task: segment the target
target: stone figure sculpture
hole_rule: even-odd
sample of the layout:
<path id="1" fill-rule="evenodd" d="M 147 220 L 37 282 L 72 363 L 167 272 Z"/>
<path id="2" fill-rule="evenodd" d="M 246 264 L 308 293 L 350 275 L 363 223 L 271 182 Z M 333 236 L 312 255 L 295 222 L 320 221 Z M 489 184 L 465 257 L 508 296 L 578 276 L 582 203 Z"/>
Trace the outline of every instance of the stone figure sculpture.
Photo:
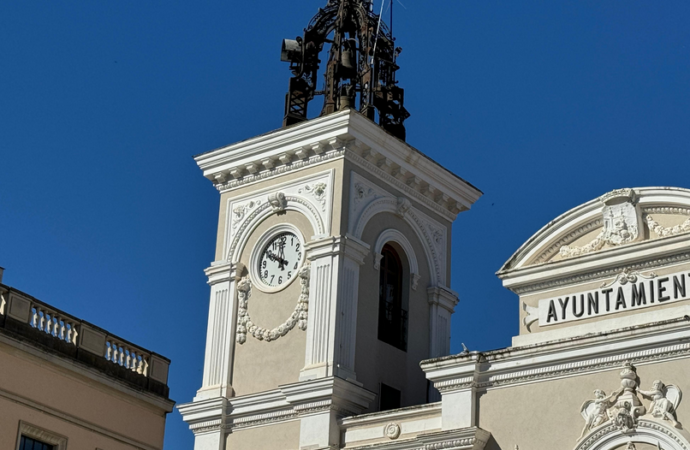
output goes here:
<path id="1" fill-rule="evenodd" d="M 660 380 L 655 380 L 652 385 L 652 390 L 647 391 L 637 390 L 643 397 L 652 400 L 649 407 L 649 413 L 654 417 L 669 421 L 677 428 L 679 425 L 675 418 L 675 411 L 680 402 L 682 395 L 680 389 L 672 385 L 667 386 Z"/>
<path id="2" fill-rule="evenodd" d="M 585 418 L 586 422 L 581 435 L 578 440 L 582 439 L 587 431 L 591 430 L 610 420 L 608 411 L 615 403 L 616 398 L 623 392 L 622 388 L 607 396 L 604 391 L 598 389 L 594 391 L 595 399 L 584 402 L 581 408 L 581 415 Z"/>
<path id="3" fill-rule="evenodd" d="M 682 393 L 679 388 L 673 385 L 665 385 L 661 380 L 655 380 L 652 384 L 652 389 L 648 391 L 639 389 L 636 369 L 630 362 L 626 362 L 620 373 L 620 388 L 607 396 L 604 391 L 598 389 L 594 391 L 595 399 L 584 402 L 580 411 L 586 422 L 578 441 L 582 440 L 588 432 L 604 425 L 614 425 L 623 433 L 635 432 L 640 417 L 651 417 L 671 422 L 675 428 L 681 428 L 681 424 L 677 422 L 676 412 L 682 398 Z M 648 410 L 639 398 L 645 398 L 651 400 Z"/>

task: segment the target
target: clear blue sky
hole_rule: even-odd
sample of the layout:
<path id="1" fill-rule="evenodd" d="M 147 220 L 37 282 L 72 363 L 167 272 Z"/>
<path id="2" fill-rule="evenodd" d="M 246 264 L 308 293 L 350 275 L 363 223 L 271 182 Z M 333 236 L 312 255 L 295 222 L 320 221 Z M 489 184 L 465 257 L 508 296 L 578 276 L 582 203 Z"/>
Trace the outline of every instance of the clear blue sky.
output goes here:
<path id="1" fill-rule="evenodd" d="M 280 127 L 289 70 L 279 59 L 280 39 L 296 37 L 325 0 L 243 2 L 235 1 L 33 1 L 0 1 L 0 265 L 7 268 L 4 282 L 171 358 L 171 396 L 180 403 L 190 401 L 201 381 L 209 292 L 203 272 L 212 259 L 219 195 L 196 167 L 190 156 Z M 407 123 L 409 142 L 486 192 L 472 211 L 460 215 L 453 233 L 453 286 L 462 300 L 453 319 L 453 351 L 460 351 L 462 342 L 475 351 L 508 346 L 518 327 L 518 297 L 502 288 L 494 273 L 530 235 L 562 212 L 614 188 L 656 185 L 690 187 L 690 3 L 686 0 L 429 1 L 402 0 L 406 9 L 396 3 L 396 34 L 403 51 L 399 75 L 412 116 Z M 191 449 L 192 436 L 176 411 L 169 416 L 165 449 Z"/>

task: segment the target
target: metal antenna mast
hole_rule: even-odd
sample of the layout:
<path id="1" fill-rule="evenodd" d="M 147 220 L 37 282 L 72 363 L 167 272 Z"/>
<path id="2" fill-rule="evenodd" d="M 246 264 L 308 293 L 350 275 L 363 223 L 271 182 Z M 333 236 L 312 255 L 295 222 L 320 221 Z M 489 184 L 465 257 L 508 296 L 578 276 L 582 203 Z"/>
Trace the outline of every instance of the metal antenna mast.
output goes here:
<path id="1" fill-rule="evenodd" d="M 307 106 L 316 95 L 323 95 L 324 99 L 321 116 L 350 108 L 357 108 L 371 120 L 376 121 L 390 133 L 404 140 L 406 135 L 403 123 L 410 115 L 404 107 L 404 90 L 398 86 L 395 75 L 399 67 L 395 62 L 402 49 L 396 46 L 391 30 L 381 20 L 381 16 L 374 13 L 372 0 L 329 0 L 327 5 L 314 16 L 302 36 L 293 40 L 285 39 L 282 46 L 281 61 L 290 62 L 292 75 L 286 100 L 284 127 L 307 120 Z M 317 78 L 321 63 L 319 55 L 326 44 L 331 45 L 324 75 L 325 83 L 323 91 L 317 91 Z"/>

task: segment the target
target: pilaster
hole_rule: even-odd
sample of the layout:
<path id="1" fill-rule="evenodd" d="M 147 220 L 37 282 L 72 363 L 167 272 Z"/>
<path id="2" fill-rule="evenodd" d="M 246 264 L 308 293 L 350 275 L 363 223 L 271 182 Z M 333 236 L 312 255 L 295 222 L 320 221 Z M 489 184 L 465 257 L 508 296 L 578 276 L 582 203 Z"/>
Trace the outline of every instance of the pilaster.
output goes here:
<path id="1" fill-rule="evenodd" d="M 337 421 L 343 417 L 361 414 L 375 398 L 375 394 L 352 382 L 343 380 L 337 377 L 328 377 L 289 385 L 281 386 L 281 391 L 300 418 L 300 449 L 328 449 L 340 446 L 340 428 Z"/>
<path id="2" fill-rule="evenodd" d="M 442 286 L 434 286 L 427 289 L 430 311 L 430 340 L 430 357 L 433 358 L 444 356 L 450 354 L 450 335 L 451 317 L 458 302 L 458 294 L 446 287 Z"/>
<path id="3" fill-rule="evenodd" d="M 231 385 L 237 315 L 236 293 L 236 281 L 244 266 L 240 264 L 233 264 L 224 262 L 213 265 L 205 271 L 208 278 L 208 283 L 211 287 L 209 315 L 202 387 L 193 401 L 219 397 L 228 398 L 233 396 L 233 390 Z"/>
<path id="4" fill-rule="evenodd" d="M 355 354 L 359 269 L 369 251 L 369 246 L 353 238 L 340 236 L 321 239 L 307 244 L 307 257 L 311 262 L 310 295 L 310 325 L 307 330 L 307 344 L 304 368 L 299 380 L 307 380 L 335 376 L 345 379 L 357 380 L 354 368 Z"/>
<path id="5" fill-rule="evenodd" d="M 447 361 L 443 358 L 438 360 L 434 365 L 433 361 L 424 368 L 427 377 L 441 394 L 442 410 L 442 430 L 452 430 L 477 426 L 477 390 L 480 354 L 477 352 L 468 353 L 460 362 L 455 357 L 453 361 Z"/>

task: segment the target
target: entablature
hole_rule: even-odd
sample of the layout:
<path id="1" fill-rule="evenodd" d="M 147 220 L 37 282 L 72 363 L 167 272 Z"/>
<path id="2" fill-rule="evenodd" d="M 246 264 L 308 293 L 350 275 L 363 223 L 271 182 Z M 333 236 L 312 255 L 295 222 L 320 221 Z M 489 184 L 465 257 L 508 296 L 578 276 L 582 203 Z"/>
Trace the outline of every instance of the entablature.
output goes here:
<path id="1" fill-rule="evenodd" d="M 472 185 L 458 177 L 403 141 L 392 136 L 356 111 L 346 111 L 329 115 L 199 155 L 195 158 L 205 177 L 212 181 L 221 193 L 253 183 L 268 180 L 289 172 L 328 161 L 345 158 L 364 168 L 395 188 L 409 195 L 452 222 L 459 212 L 469 209 L 482 193 Z"/>

